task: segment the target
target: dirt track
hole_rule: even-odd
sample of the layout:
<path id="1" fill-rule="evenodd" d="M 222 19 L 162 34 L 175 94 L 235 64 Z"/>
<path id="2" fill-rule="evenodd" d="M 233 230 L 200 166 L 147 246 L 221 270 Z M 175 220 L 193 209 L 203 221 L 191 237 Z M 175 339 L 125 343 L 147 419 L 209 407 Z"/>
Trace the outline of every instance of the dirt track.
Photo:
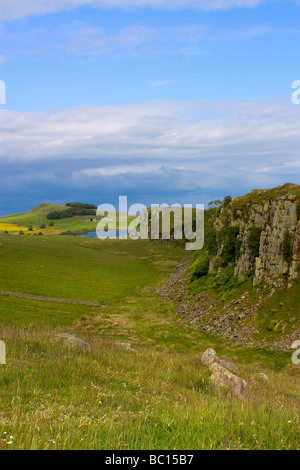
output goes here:
<path id="1" fill-rule="evenodd" d="M 70 304 L 85 305 L 92 306 L 96 307 L 101 305 L 98 302 L 92 301 L 75 300 L 71 299 L 65 299 L 48 297 L 38 296 L 33 295 L 14 292 L 4 291 L 0 290 L 0 295 L 14 297 L 25 298 L 34 300 L 51 302 L 64 303 Z"/>

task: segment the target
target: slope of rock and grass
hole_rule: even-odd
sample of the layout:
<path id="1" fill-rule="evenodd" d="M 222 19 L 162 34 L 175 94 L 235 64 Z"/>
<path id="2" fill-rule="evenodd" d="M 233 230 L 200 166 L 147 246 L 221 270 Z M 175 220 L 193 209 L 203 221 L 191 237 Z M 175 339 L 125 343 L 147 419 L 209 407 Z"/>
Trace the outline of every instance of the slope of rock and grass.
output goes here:
<path id="1" fill-rule="evenodd" d="M 245 344 L 277 349 L 290 350 L 293 341 L 300 338 L 300 185 L 287 184 L 271 190 L 255 190 L 245 196 L 232 199 L 228 196 L 221 205 L 217 200 L 205 214 L 205 243 L 203 248 L 195 254 L 194 258 L 189 257 L 174 271 L 167 284 L 160 289 L 161 296 L 176 301 L 177 314 L 191 325 Z"/>

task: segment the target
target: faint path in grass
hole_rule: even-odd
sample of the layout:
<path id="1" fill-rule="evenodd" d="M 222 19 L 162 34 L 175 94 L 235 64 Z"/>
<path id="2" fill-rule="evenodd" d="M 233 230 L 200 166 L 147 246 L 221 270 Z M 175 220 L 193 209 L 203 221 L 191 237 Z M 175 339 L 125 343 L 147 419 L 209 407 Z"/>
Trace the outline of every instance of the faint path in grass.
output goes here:
<path id="1" fill-rule="evenodd" d="M 14 292 L 4 291 L 0 290 L 0 295 L 14 297 L 24 298 L 41 301 L 53 302 L 70 304 L 83 305 L 93 306 L 97 307 L 101 304 L 95 301 L 87 301 L 70 299 L 66 299 L 49 297 L 37 296 L 33 295 Z"/>

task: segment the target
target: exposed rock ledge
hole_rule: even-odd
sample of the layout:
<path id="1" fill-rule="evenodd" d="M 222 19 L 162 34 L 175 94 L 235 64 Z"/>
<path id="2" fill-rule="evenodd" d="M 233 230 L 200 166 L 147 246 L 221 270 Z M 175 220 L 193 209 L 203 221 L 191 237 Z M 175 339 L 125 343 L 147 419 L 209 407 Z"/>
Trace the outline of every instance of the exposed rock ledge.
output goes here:
<path id="1" fill-rule="evenodd" d="M 241 344 L 269 349 L 288 351 L 292 350 L 291 346 L 294 340 L 300 339 L 300 330 L 299 328 L 292 333 L 287 335 L 282 335 L 281 338 L 274 343 L 270 344 L 263 340 L 260 341 L 252 337 L 259 332 L 253 328 L 248 322 L 259 307 L 260 303 L 255 304 L 250 307 L 243 304 L 244 296 L 236 300 L 225 305 L 218 300 L 213 300 L 209 294 L 205 292 L 197 295 L 191 299 L 188 299 L 188 287 L 189 275 L 187 270 L 193 259 L 189 256 L 182 261 L 175 269 L 166 283 L 157 290 L 161 297 L 175 303 L 176 307 L 176 315 L 184 320 L 192 327 L 201 329 L 213 334 L 224 336 L 229 339 Z M 270 291 L 271 296 L 275 291 Z"/>

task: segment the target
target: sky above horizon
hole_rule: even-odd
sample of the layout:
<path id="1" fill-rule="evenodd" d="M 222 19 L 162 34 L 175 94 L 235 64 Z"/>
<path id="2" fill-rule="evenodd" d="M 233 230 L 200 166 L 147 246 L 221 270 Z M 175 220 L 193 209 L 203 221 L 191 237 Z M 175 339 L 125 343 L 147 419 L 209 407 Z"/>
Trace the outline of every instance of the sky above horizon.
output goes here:
<path id="1" fill-rule="evenodd" d="M 130 203 L 185 203 L 202 204 L 228 195 L 237 196 L 256 188 L 274 187 L 288 182 L 300 183 L 300 105 L 291 104 L 292 82 L 300 79 L 300 0 L 0 0 L 0 80 L 6 83 L 6 104 L 0 104 L 0 215 L 28 210 L 42 202 L 63 203 L 74 201 L 117 204 L 119 195 L 127 195 Z"/>

